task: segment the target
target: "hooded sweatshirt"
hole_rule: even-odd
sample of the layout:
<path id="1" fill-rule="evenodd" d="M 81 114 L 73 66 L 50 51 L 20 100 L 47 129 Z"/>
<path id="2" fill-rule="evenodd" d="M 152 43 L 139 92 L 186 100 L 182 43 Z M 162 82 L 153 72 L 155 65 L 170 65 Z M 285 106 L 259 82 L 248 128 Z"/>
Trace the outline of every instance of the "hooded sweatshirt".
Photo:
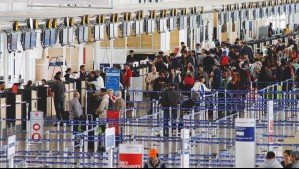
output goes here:
<path id="1" fill-rule="evenodd" d="M 264 163 L 259 167 L 262 168 L 283 168 L 281 164 L 275 159 L 270 159 L 272 160 L 266 159 Z"/>

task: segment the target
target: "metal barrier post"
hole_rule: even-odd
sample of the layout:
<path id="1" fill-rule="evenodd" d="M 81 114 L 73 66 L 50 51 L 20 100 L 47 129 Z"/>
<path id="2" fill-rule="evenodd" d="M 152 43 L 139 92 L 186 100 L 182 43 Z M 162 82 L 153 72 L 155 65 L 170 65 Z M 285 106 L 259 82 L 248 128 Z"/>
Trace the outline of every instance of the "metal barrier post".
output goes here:
<path id="1" fill-rule="evenodd" d="M 83 157 L 84 159 L 83 152 L 83 139 L 81 139 L 80 142 L 80 151 L 79 149 L 80 153 L 79 157 L 80 155 L 79 164 L 79 168 L 83 168 L 83 162 L 84 164 Z"/>
<path id="2" fill-rule="evenodd" d="M 89 141 L 88 133 L 86 130 L 84 133 L 84 155 L 83 156 L 84 160 L 83 167 L 85 167 L 85 163 L 87 163 L 87 159 L 88 147 L 88 139 Z"/>
<path id="3" fill-rule="evenodd" d="M 62 122 L 58 121 L 57 124 L 57 134 L 56 132 L 57 136 L 56 135 L 57 139 L 58 140 L 60 140 L 60 123 Z M 60 152 L 60 141 L 58 141 L 57 142 L 57 151 Z M 59 154 L 59 153 L 58 152 L 58 154 Z"/>
<path id="4" fill-rule="evenodd" d="M 172 137 L 172 107 L 169 107 L 169 119 L 166 120 L 170 120 L 168 122 L 169 127 L 168 130 L 168 136 L 171 137 Z"/>
<path id="5" fill-rule="evenodd" d="M 64 151 L 63 155 L 64 161 L 63 159 L 64 164 L 64 168 L 68 168 L 67 161 L 68 163 L 67 158 L 67 153 L 68 149 L 64 147 Z"/>
<path id="6" fill-rule="evenodd" d="M 66 134 L 67 130 L 66 127 L 66 123 L 64 123 L 63 137 L 63 139 L 62 146 L 65 147 L 66 147 Z"/>
<path id="7" fill-rule="evenodd" d="M 86 91 L 85 98 L 85 113 L 87 116 L 88 112 L 88 91 Z"/>

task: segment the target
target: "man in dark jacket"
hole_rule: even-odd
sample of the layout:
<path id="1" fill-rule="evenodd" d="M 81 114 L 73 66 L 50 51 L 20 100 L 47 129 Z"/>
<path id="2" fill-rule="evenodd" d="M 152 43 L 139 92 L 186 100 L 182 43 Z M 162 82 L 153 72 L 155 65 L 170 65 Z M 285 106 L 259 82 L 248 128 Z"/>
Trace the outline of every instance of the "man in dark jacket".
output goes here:
<path id="1" fill-rule="evenodd" d="M 157 72 L 167 71 L 167 67 L 165 65 L 161 56 L 158 56 L 157 58 L 157 62 L 155 66 L 156 66 L 157 70 Z"/>
<path id="2" fill-rule="evenodd" d="M 179 95 L 177 91 L 175 91 L 175 84 L 170 84 L 169 87 L 169 89 L 165 91 L 162 95 L 161 101 L 161 105 L 164 110 L 164 133 L 167 138 L 168 136 L 168 128 L 166 127 L 172 127 L 168 125 L 169 119 L 176 119 L 177 117 L 177 110 L 176 110 L 178 106 L 179 100 Z M 171 109 L 173 110 L 170 113 L 170 108 Z M 171 116 L 170 118 L 170 114 L 171 113 Z"/>
<path id="3" fill-rule="evenodd" d="M 212 57 L 210 52 L 208 50 L 207 55 L 204 59 L 203 62 L 203 66 L 205 67 L 205 71 L 209 73 L 212 71 L 213 71 L 213 66 L 215 66 L 215 59 Z"/>
<path id="4" fill-rule="evenodd" d="M 54 84 L 52 88 L 52 90 L 54 93 L 54 102 L 57 118 L 58 121 L 63 120 L 67 119 L 66 118 L 64 110 L 64 101 L 66 89 L 65 90 L 65 85 L 61 82 L 59 77 L 55 76 L 54 79 Z M 57 123 L 56 125 L 53 126 L 57 126 Z M 62 123 L 61 124 L 62 126 Z"/>
<path id="5" fill-rule="evenodd" d="M 254 59 L 254 57 L 252 49 L 243 42 L 241 42 L 242 54 L 244 55 L 248 55 L 250 63 L 253 63 Z"/>

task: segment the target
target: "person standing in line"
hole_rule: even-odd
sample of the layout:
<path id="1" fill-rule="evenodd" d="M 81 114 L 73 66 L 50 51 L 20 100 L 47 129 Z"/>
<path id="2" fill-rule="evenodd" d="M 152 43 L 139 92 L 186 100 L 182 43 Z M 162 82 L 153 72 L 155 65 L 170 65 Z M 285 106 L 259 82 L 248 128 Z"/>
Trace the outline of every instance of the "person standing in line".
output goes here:
<path id="1" fill-rule="evenodd" d="M 121 118 L 124 118 L 123 114 L 126 112 L 124 112 L 126 107 L 126 103 L 122 97 L 122 93 L 121 91 L 117 91 L 115 94 L 116 98 L 114 105 L 115 110 L 120 111 Z"/>
<path id="2" fill-rule="evenodd" d="M 166 168 L 166 166 L 164 162 L 159 159 L 159 157 L 158 150 L 153 148 L 153 150 L 152 148 L 149 152 L 149 157 L 150 159 L 146 162 L 145 163 L 143 168 Z"/>
<path id="3" fill-rule="evenodd" d="M 147 79 L 146 77 L 146 81 L 149 87 L 149 91 L 151 92 L 150 95 L 150 99 L 152 100 L 156 98 L 156 94 L 157 93 L 153 92 L 153 86 L 155 81 L 159 76 L 159 72 L 158 74 L 157 70 L 155 66 L 152 67 L 152 72 L 148 74 Z"/>
<path id="4" fill-rule="evenodd" d="M 169 127 L 173 127 L 171 126 L 169 126 L 168 122 L 173 119 L 177 119 L 177 109 L 179 102 L 179 95 L 177 91 L 175 89 L 175 84 L 170 84 L 169 87 L 169 89 L 165 91 L 162 95 L 161 100 L 160 102 L 162 107 L 164 110 L 164 136 L 167 137 L 169 136 L 168 129 Z M 170 111 L 170 108 L 172 108 L 172 111 Z M 171 116 L 170 114 L 171 112 Z"/>
<path id="5" fill-rule="evenodd" d="M 55 76 L 54 79 L 54 84 L 52 88 L 52 90 L 54 94 L 54 102 L 57 118 L 58 122 L 59 121 L 66 119 L 64 109 L 64 103 L 66 88 L 65 90 L 65 85 L 61 82 L 59 77 L 57 76 Z M 53 125 L 56 126 L 57 126 L 57 124 Z M 60 125 L 62 126 L 62 122 Z"/>
<path id="6" fill-rule="evenodd" d="M 78 92 L 74 92 L 73 97 L 73 98 L 69 103 L 69 109 L 70 113 L 69 116 L 69 120 L 78 120 L 83 114 L 83 110 L 79 100 L 80 98 L 80 93 Z"/>
<path id="7" fill-rule="evenodd" d="M 102 88 L 105 88 L 104 83 L 104 81 L 102 77 L 95 74 L 97 73 L 95 71 L 91 71 L 90 73 L 91 79 L 91 81 L 86 83 L 91 84 L 93 84 L 94 85 L 96 90 L 98 91 Z"/>
<path id="8" fill-rule="evenodd" d="M 85 70 L 85 65 L 81 65 L 80 68 L 80 79 L 85 80 L 87 76 L 86 69 Z"/>
<path id="9" fill-rule="evenodd" d="M 99 108 L 97 109 L 97 113 L 100 119 L 105 120 L 107 119 L 107 114 L 109 106 L 109 95 L 107 94 L 107 90 L 103 88 L 102 88 L 99 93 L 102 99 L 101 99 Z M 99 147 L 99 151 L 104 152 L 105 152 L 105 146 L 104 148 L 105 144 L 104 143 L 100 143 Z M 99 126 L 101 131 L 102 131 L 101 133 L 102 135 L 105 131 L 105 127 L 107 126 L 103 125 L 101 125 Z M 105 123 L 103 124 L 106 124 L 106 120 Z"/>
<path id="10" fill-rule="evenodd" d="M 299 152 L 296 151 L 291 153 L 292 161 L 292 168 L 299 168 Z"/>
<path id="11" fill-rule="evenodd" d="M 284 156 L 284 160 L 285 161 L 281 162 L 281 165 L 285 168 L 292 168 L 292 159 L 291 155 L 292 151 L 288 150 L 286 150 L 283 155 Z"/>
<path id="12" fill-rule="evenodd" d="M 281 164 L 276 160 L 275 153 L 273 152 L 268 152 L 266 158 L 266 159 L 262 165 L 261 164 L 260 168 L 283 168 Z"/>
<path id="13" fill-rule="evenodd" d="M 133 77 L 133 73 L 129 65 L 130 64 L 125 64 L 125 70 L 123 84 L 124 82 L 124 87 L 127 91 L 131 86 L 131 78 Z"/>
<path id="14" fill-rule="evenodd" d="M 272 37 L 274 33 L 273 28 L 273 24 L 271 21 L 270 24 L 268 28 L 268 37 L 271 38 Z"/>

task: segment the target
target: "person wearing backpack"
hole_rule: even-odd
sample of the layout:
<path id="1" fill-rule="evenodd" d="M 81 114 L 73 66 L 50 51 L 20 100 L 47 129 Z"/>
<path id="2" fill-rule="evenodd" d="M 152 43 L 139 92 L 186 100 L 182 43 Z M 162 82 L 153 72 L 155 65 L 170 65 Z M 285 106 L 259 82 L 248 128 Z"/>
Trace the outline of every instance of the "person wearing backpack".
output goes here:
<path id="1" fill-rule="evenodd" d="M 230 60 L 228 56 L 226 51 L 224 51 L 220 61 L 220 66 L 223 67 L 230 65 Z"/>

